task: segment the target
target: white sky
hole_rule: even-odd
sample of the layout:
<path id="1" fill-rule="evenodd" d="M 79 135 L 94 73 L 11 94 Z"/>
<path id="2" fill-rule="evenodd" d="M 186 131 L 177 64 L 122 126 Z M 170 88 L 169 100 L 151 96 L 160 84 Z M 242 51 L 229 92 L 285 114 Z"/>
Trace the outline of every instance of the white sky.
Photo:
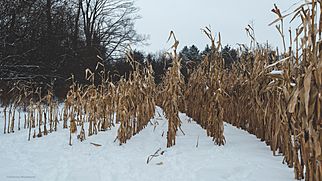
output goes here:
<path id="1" fill-rule="evenodd" d="M 148 40 L 149 46 L 137 48 L 152 52 L 167 49 L 171 46 L 171 43 L 166 43 L 170 31 L 173 30 L 180 42 L 179 50 L 185 45 L 189 46 L 193 44 L 202 50 L 209 41 L 201 31 L 200 28 L 210 25 L 212 29 L 216 34 L 220 31 L 223 45 L 228 44 L 235 46 L 238 43 L 245 43 L 249 44 L 249 39 L 246 35 L 245 31 L 245 27 L 252 22 L 254 23 L 256 36 L 258 42 L 265 43 L 267 39 L 274 46 L 281 46 L 281 39 L 275 27 L 267 25 L 277 18 L 271 11 L 275 2 L 282 11 L 289 9 L 295 3 L 300 1 L 298 0 L 225 0 L 226 1 L 218 0 L 136 0 L 136 4 L 140 9 L 139 13 L 142 18 L 136 22 L 136 28 L 139 33 L 150 35 L 150 39 Z M 287 32 L 289 26 L 286 22 L 285 31 Z"/>

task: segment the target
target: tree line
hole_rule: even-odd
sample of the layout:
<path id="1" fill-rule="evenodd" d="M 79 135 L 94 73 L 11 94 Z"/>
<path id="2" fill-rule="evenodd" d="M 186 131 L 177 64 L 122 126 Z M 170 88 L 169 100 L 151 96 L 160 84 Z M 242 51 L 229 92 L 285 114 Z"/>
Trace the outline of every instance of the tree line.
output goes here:
<path id="1" fill-rule="evenodd" d="M 57 87 L 65 86 L 64 81 L 73 74 L 79 81 L 83 81 L 85 69 L 95 67 L 98 61 L 105 64 L 123 54 L 125 47 L 129 44 L 134 44 L 142 43 L 146 37 L 137 33 L 134 28 L 135 20 L 139 18 L 137 13 L 138 9 L 134 4 L 133 0 L 1 0 L 0 5 L 0 74 L 1 86 L 6 82 L 12 82 L 16 80 L 23 81 L 31 81 L 46 84 L 54 81 Z"/>
<path id="2" fill-rule="evenodd" d="M 135 31 L 135 20 L 139 19 L 138 10 L 133 0 L 1 0 L 0 5 L 0 94 L 5 94 L 18 82 L 32 83 L 35 87 L 52 87 L 57 95 L 63 97 L 69 87 L 68 79 L 72 76 L 80 83 L 88 83 L 85 77 L 85 69 L 95 70 L 98 63 L 104 66 L 105 71 L 109 73 L 112 81 L 116 81 L 122 77 L 128 76 L 132 69 L 126 61 L 125 51 L 129 44 L 134 45 L 145 43 L 147 37 Z M 164 53 L 147 54 L 139 51 L 133 51 L 132 56 L 143 65 L 149 63 L 153 65 L 156 83 L 160 83 L 163 76 L 171 63 L 171 58 Z M 202 51 L 193 45 L 189 47 L 185 46 L 180 52 L 182 63 L 182 73 L 187 78 L 190 72 L 201 62 L 203 56 L 211 50 L 208 46 Z M 232 61 L 237 60 L 237 51 L 227 46 L 223 48 L 222 54 L 227 62 L 227 69 Z"/>

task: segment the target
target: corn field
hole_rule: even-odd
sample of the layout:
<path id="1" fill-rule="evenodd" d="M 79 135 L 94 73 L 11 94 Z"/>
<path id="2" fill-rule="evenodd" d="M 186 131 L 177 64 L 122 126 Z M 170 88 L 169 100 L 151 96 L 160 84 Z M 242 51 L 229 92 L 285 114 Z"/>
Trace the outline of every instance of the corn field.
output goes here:
<path id="1" fill-rule="evenodd" d="M 85 78 L 93 83 L 88 85 L 81 85 L 71 76 L 72 83 L 63 104 L 54 99 L 52 91 L 43 92 L 40 88 L 31 88 L 33 86 L 16 84 L 12 91 L 16 91 L 16 98 L 4 105 L 4 126 L 3 130 L 5 134 L 13 133 L 21 128 L 28 129 L 28 140 L 45 136 L 54 131 L 58 131 L 61 122 L 63 129 L 69 129 L 69 145 L 72 145 L 72 137 L 76 136 L 80 141 L 84 141 L 87 137 L 110 129 L 119 124 L 116 140 L 123 144 L 146 127 L 154 115 L 156 105 L 162 107 L 168 120 L 167 147 L 175 146 L 176 142 L 176 135 L 181 125 L 179 112 L 184 112 L 206 130 L 208 136 L 212 138 L 215 144 L 220 146 L 226 143 L 224 132 L 224 122 L 227 122 L 252 134 L 269 145 L 274 155 L 283 155 L 285 164 L 294 169 L 295 178 L 311 181 L 322 180 L 322 113 L 321 109 L 322 99 L 322 19 L 319 15 L 322 10 L 322 2 L 313 0 L 297 7 L 292 13 L 283 16 L 277 6 L 272 10 L 278 17 L 271 25 L 275 25 L 281 36 L 284 46 L 284 52 L 280 53 L 265 47 L 259 47 L 253 35 L 253 29 L 250 25 L 247 30 L 254 45 L 247 54 L 241 46 L 240 60 L 234 64 L 230 70 L 225 69 L 224 60 L 220 53 L 221 47 L 221 37 L 216 41 L 210 29 L 206 28 L 202 30 L 211 41 L 211 52 L 203 57 L 203 61 L 190 75 L 186 84 L 180 72 L 181 62 L 177 49 L 179 42 L 171 31 L 169 39 L 174 38 L 173 53 L 169 54 L 173 61 L 160 85 L 155 85 L 152 67 L 148 62 L 143 66 L 134 60 L 131 53 L 126 54 L 133 70 L 127 79 L 123 78 L 117 83 L 110 82 L 109 75 L 104 70 L 97 74 L 87 69 Z M 301 25 L 294 31 L 288 31 L 290 43 L 287 50 L 285 40 L 287 36 L 283 31 L 284 19 L 292 15 L 292 20 L 297 19 L 301 20 Z M 94 83 L 97 75 L 102 81 L 98 85 Z"/>

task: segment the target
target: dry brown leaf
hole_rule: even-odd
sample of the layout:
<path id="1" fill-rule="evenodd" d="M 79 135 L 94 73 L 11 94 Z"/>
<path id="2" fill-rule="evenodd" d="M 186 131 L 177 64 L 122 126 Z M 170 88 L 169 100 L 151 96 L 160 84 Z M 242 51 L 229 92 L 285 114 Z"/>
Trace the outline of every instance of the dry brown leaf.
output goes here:
<path id="1" fill-rule="evenodd" d="M 309 100 L 311 85 L 312 71 L 310 71 L 305 75 L 304 80 L 304 96 L 305 112 L 308 117 L 309 109 Z"/>

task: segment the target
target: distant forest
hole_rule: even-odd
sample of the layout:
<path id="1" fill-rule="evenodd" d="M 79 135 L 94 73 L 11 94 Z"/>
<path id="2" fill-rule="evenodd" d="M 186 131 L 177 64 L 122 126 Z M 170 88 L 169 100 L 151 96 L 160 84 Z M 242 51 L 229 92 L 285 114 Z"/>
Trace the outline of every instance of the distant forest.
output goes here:
<path id="1" fill-rule="evenodd" d="M 70 85 L 69 77 L 73 76 L 74 80 L 82 84 L 88 83 L 85 77 L 85 70 L 88 69 L 94 72 L 105 71 L 111 81 L 117 81 L 122 77 L 127 77 L 132 70 L 131 65 L 127 63 L 127 56 L 128 45 L 146 44 L 147 36 L 139 34 L 135 29 L 135 20 L 139 19 L 138 9 L 134 4 L 133 0 L 1 0 L 0 6 L 0 95 L 5 96 L 15 86 L 19 84 L 30 84 L 30 86 L 41 87 L 45 90 L 51 88 L 57 97 L 64 97 Z M 172 61 L 170 57 L 164 52 L 152 54 L 134 50 L 130 55 L 143 66 L 147 64 L 152 64 L 156 83 L 160 83 L 162 78 Z M 211 51 L 208 46 L 201 50 L 193 45 L 183 47 L 179 54 L 181 59 L 182 65 L 181 71 L 187 81 L 190 73 L 198 66 L 203 56 Z M 229 69 L 232 63 L 238 60 L 238 51 L 227 45 L 221 51 L 227 69 Z M 98 64 L 103 66 L 96 68 Z"/>

